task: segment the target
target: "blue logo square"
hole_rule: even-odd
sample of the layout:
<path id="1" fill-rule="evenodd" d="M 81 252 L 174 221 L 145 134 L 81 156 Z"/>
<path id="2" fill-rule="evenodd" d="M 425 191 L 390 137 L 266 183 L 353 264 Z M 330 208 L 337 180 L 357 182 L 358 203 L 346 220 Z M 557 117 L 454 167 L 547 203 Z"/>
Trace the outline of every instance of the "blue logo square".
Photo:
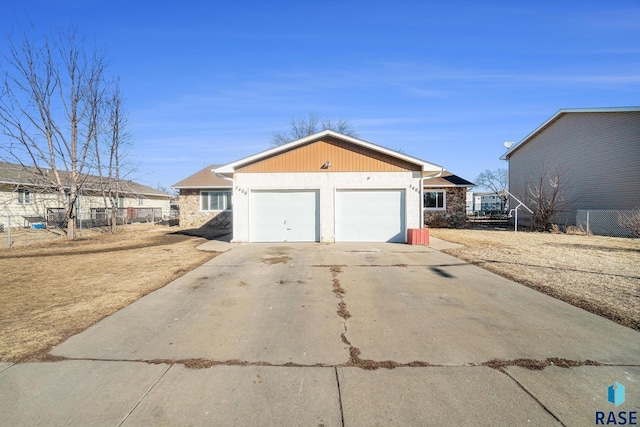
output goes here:
<path id="1" fill-rule="evenodd" d="M 615 382 L 615 384 L 608 387 L 608 401 L 616 406 L 616 407 L 624 403 L 625 399 L 625 387 L 621 384 L 619 382 Z"/>

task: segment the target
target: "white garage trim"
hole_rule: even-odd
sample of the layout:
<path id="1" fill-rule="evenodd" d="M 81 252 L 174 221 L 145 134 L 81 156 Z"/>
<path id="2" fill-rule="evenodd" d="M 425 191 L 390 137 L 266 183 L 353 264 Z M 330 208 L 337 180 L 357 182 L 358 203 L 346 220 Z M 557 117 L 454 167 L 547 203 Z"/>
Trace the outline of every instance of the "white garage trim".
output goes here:
<path id="1" fill-rule="evenodd" d="M 249 204 L 250 242 L 315 242 L 320 240 L 319 190 L 278 190 L 251 190 Z"/>
<path id="2" fill-rule="evenodd" d="M 336 189 L 335 196 L 335 241 L 384 242 L 406 242 L 406 195 L 404 189 Z"/>

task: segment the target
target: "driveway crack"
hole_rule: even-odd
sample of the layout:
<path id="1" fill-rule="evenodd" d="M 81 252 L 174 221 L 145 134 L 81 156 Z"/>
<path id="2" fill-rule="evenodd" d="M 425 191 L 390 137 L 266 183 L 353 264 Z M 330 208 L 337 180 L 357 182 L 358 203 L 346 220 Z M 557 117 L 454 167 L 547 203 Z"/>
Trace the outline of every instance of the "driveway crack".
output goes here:
<path id="1" fill-rule="evenodd" d="M 378 361 L 360 358 L 361 350 L 353 345 L 349 340 L 346 335 L 348 331 L 347 320 L 352 317 L 344 300 L 344 296 L 346 292 L 342 286 L 338 276 L 342 271 L 342 266 L 338 265 L 334 265 L 329 268 L 332 275 L 333 291 L 336 297 L 340 299 L 338 306 L 337 313 L 343 320 L 343 331 L 341 334 L 341 339 L 343 343 L 349 346 L 349 361 L 343 366 L 356 367 L 366 370 L 375 370 L 380 368 L 393 369 L 397 367 L 421 367 L 432 366 L 429 362 L 416 361 L 404 364 L 389 360 L 383 361 Z"/>
<path id="2" fill-rule="evenodd" d="M 344 334 L 347 330 L 346 321 L 352 316 L 346 308 L 346 304 L 343 297 L 346 292 L 342 287 L 340 281 L 337 276 L 342 272 L 341 266 L 335 265 L 330 268 L 330 270 L 332 275 L 333 291 L 336 297 L 340 299 L 338 306 L 337 314 L 344 319 Z M 345 341 L 345 338 L 342 339 Z"/>
<path id="3" fill-rule="evenodd" d="M 342 272 L 342 266 L 338 265 L 334 265 L 329 268 L 332 276 L 333 294 L 339 299 L 338 308 L 336 312 L 343 320 L 343 331 L 341 334 L 341 339 L 343 343 L 349 346 L 350 355 L 352 359 L 355 350 L 359 353 L 359 350 L 354 348 L 353 346 L 346 336 L 348 330 L 347 321 L 351 316 L 344 301 L 344 296 L 346 292 L 343 288 L 337 275 Z"/>
<path id="4" fill-rule="evenodd" d="M 522 359 L 506 360 L 495 359 L 482 363 L 482 365 L 504 372 L 503 367 L 515 366 L 532 370 L 542 370 L 550 366 L 554 366 L 562 368 L 569 368 L 583 366 L 603 366 L 604 364 L 600 362 L 591 360 L 578 361 L 561 358 L 554 357 L 541 360 L 520 358 Z"/>

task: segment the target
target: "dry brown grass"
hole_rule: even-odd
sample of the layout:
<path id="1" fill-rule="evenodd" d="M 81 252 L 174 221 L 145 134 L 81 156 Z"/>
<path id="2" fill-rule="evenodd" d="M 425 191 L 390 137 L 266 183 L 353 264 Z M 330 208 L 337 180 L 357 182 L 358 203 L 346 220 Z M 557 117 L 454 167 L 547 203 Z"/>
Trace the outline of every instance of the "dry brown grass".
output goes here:
<path id="1" fill-rule="evenodd" d="M 451 249 L 445 252 L 483 268 L 589 311 L 608 318 L 623 325 L 640 330 L 640 240 L 597 236 L 587 236 L 545 233 L 478 230 L 431 229 L 432 236 L 464 245 L 464 248 Z"/>
<path id="2" fill-rule="evenodd" d="M 68 241 L 58 238 L 37 244 L 0 250 L 0 361 L 22 361 L 46 358 L 46 354 L 50 348 L 143 296 L 161 287 L 217 255 L 195 249 L 204 239 L 174 233 L 175 229 L 141 225 L 129 227 L 123 232 L 115 234 L 101 234 L 95 231 L 86 232 L 84 237 L 75 241 Z"/>

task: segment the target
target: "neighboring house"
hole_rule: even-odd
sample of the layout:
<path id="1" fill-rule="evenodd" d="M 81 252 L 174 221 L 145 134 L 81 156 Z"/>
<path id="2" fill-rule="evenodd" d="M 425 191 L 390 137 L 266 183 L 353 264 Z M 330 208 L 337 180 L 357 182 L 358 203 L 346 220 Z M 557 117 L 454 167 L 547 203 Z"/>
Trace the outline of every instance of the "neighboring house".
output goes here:
<path id="1" fill-rule="evenodd" d="M 230 212 L 232 208 L 232 181 L 218 176 L 212 171 L 220 166 L 214 164 L 203 169 L 171 186 L 179 191 L 178 203 L 180 208 L 180 225 L 186 227 L 200 227 L 217 217 L 224 212 Z"/>
<path id="2" fill-rule="evenodd" d="M 577 210 L 628 210 L 640 206 L 640 107 L 619 108 L 565 109 L 560 110 L 516 145 L 507 151 L 501 158 L 509 162 L 509 191 L 527 205 L 530 200 L 530 194 L 542 177 L 546 183 L 558 172 L 565 202 L 572 202 L 553 221 L 561 225 L 576 224 Z M 524 210 L 520 210 L 522 217 L 526 218 Z"/>
<path id="3" fill-rule="evenodd" d="M 467 189 L 466 196 L 466 211 L 467 215 L 472 215 L 474 211 L 474 194 L 472 190 L 471 189 Z"/>
<path id="4" fill-rule="evenodd" d="M 15 164 L 0 162 L 0 223 L 6 224 L 11 217 L 11 227 L 21 227 L 37 222 L 52 222 L 59 221 L 63 215 L 64 209 L 64 202 L 58 192 L 45 180 L 39 177 L 35 168 Z M 117 202 L 121 217 L 135 218 L 144 217 L 151 215 L 158 219 L 169 214 L 171 196 L 161 191 L 127 180 L 120 180 L 120 186 L 122 192 Z M 87 222 L 91 221 L 98 222 L 100 218 L 104 219 L 105 200 L 102 196 L 99 177 L 92 175 L 83 175 L 83 184 L 77 201 L 78 217 Z M 59 171 L 63 182 L 67 180 L 68 173 Z M 43 169 L 47 174 L 52 172 Z"/>
<path id="5" fill-rule="evenodd" d="M 472 192 L 472 198 L 473 202 L 472 209 L 473 212 L 478 212 L 482 211 L 487 212 L 503 212 L 506 208 L 503 204 L 503 199 L 497 194 L 493 192 Z"/>
<path id="6" fill-rule="evenodd" d="M 215 169 L 215 174 L 233 179 L 233 242 L 328 242 L 351 241 L 407 242 L 407 229 L 422 228 L 424 217 L 433 212 L 440 214 L 465 215 L 465 186 L 469 183 L 447 172 L 440 166 L 349 136 L 328 130 L 267 150 Z M 423 185 L 428 189 L 423 195 Z"/>

